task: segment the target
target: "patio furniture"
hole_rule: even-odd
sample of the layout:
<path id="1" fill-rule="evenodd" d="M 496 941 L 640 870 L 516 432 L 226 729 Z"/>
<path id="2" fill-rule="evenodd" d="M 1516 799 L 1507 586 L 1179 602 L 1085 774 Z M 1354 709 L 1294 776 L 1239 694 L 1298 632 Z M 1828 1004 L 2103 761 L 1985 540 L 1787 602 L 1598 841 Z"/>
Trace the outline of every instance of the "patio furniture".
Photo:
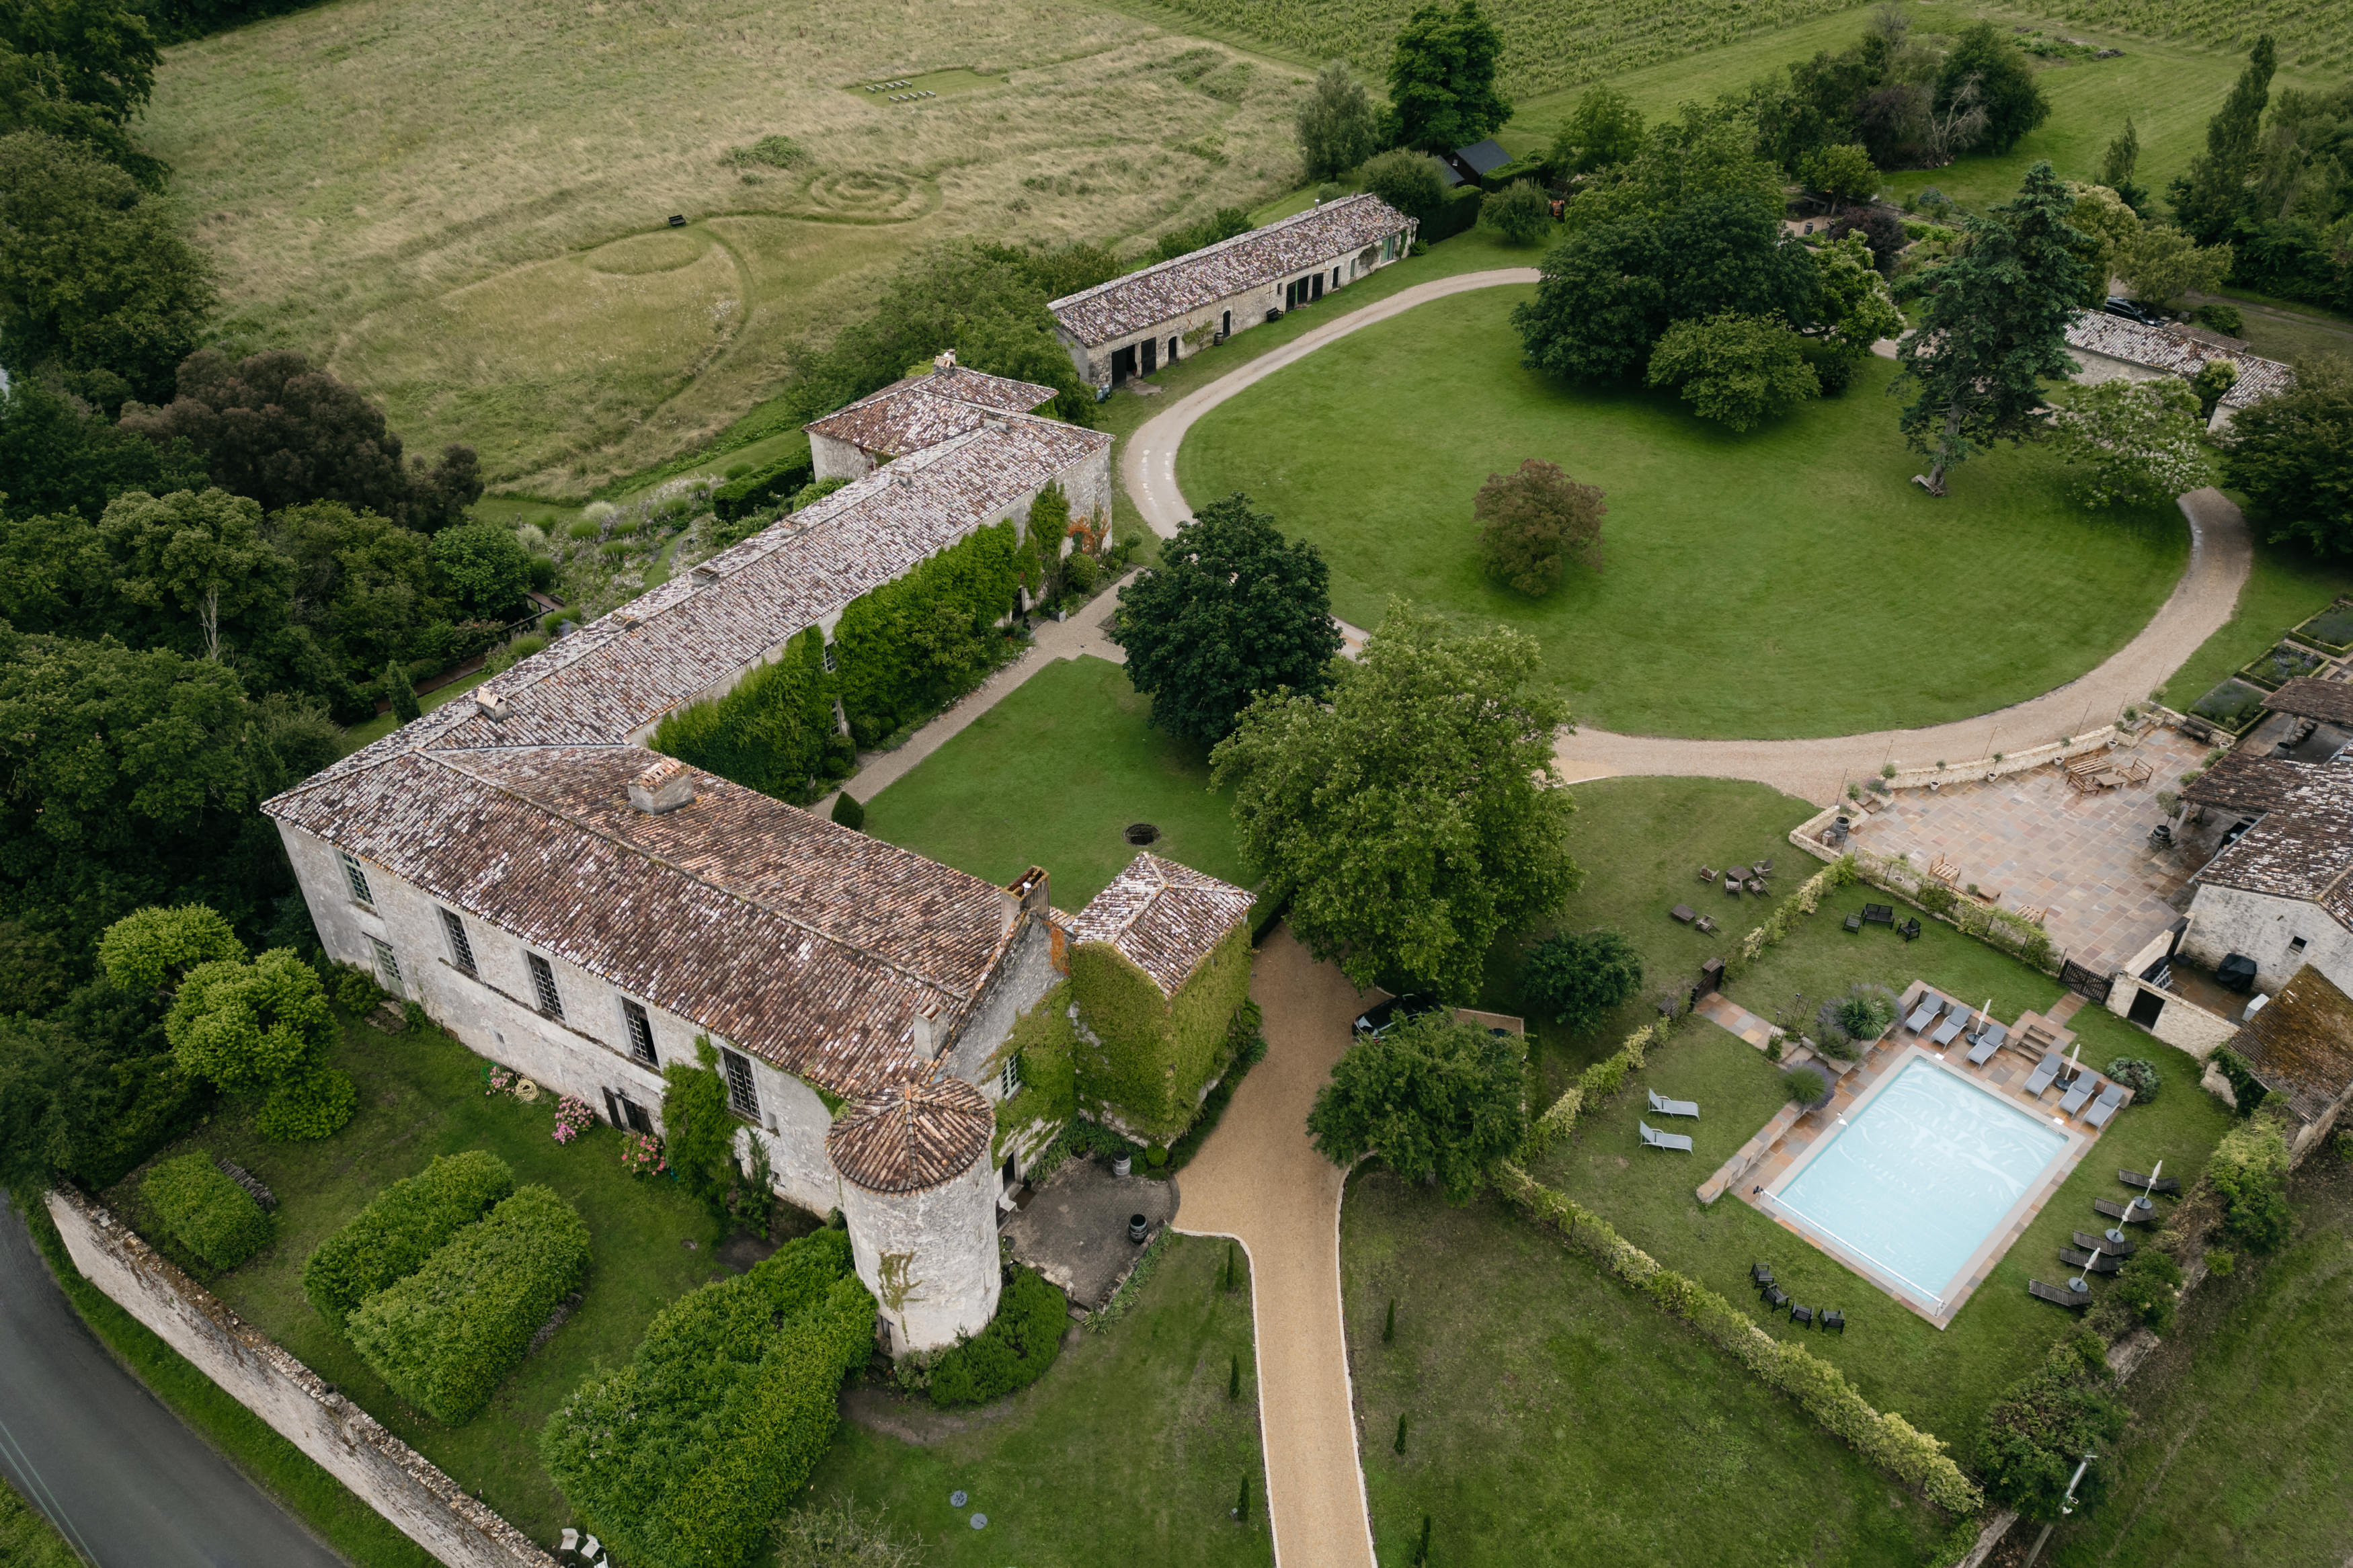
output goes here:
<path id="1" fill-rule="evenodd" d="M 1772 870 L 1772 861 L 1768 858 L 1763 858 L 1754 861 L 1752 868 L 1753 873 L 1759 878 L 1769 876 Z"/>
<path id="2" fill-rule="evenodd" d="M 1753 1263 L 1750 1271 L 1752 1283 L 1762 1289 L 1772 1285 L 1774 1279 L 1773 1271 L 1770 1267 L 1761 1263 Z"/>
<path id="3" fill-rule="evenodd" d="M 2103 1128 L 2108 1120 L 2129 1100 L 2130 1091 L 2122 1085 L 2112 1081 L 2101 1092 L 2096 1101 L 2086 1110 L 2084 1116 L 2087 1125 L 2094 1129 Z"/>
<path id="4" fill-rule="evenodd" d="M 1690 1136 L 1659 1132 L 1638 1120 L 1642 1142 L 1646 1146 L 1663 1150 L 1694 1152 L 1694 1142 Z"/>
<path id="5" fill-rule="evenodd" d="M 1762 896 L 1767 893 L 1768 889 L 1766 881 L 1760 878 L 1751 878 L 1746 884 L 1746 889 L 1750 893 Z"/>
<path id="6" fill-rule="evenodd" d="M 1698 868 L 1698 879 L 1705 883 L 1713 883 L 1716 879 L 1718 872 L 1703 865 Z"/>
<path id="7" fill-rule="evenodd" d="M 2162 1194 L 2177 1194 L 2181 1190 L 2179 1177 L 2159 1177 L 2153 1179 L 2148 1174 L 2119 1168 L 2118 1179 L 2121 1184 L 2148 1192 Z"/>
<path id="8" fill-rule="evenodd" d="M 1789 1320 L 1802 1327 L 1811 1328 L 1814 1315 L 1813 1310 L 1805 1305 L 1793 1305 L 1788 1309 Z"/>
<path id="9" fill-rule="evenodd" d="M 1974 1012 L 1966 1003 L 1948 1012 L 1931 1037 L 1931 1044 L 1940 1048 L 1948 1045 L 1964 1035 Z"/>
<path id="10" fill-rule="evenodd" d="M 2017 912 L 2018 918 L 2039 927 L 2042 925 L 2048 913 L 2048 907 L 2042 906 L 2021 907 Z"/>
<path id="11" fill-rule="evenodd" d="M 2080 1075 L 2063 1098 L 2060 1107 L 2062 1116 L 2072 1117 L 2079 1113 L 2102 1086 L 2103 1080 L 2094 1074 L 2087 1072 Z"/>
<path id="12" fill-rule="evenodd" d="M 2099 1248 L 2082 1250 L 2072 1247 L 2060 1247 L 2057 1252 L 2061 1260 L 2081 1269 L 2088 1269 L 2092 1272 L 2105 1275 L 2118 1272 L 2122 1265 L 2121 1259 Z"/>
<path id="13" fill-rule="evenodd" d="M 2095 1211 L 2124 1225 L 2146 1225 L 2154 1223 L 2158 1216 L 2154 1205 L 2141 1208 L 2137 1203 L 2129 1205 L 2105 1198 L 2094 1198 L 2092 1205 Z"/>
<path id="14" fill-rule="evenodd" d="M 2128 783 L 2136 786 L 2145 784 L 2154 775 L 2155 767 L 2145 759 L 2136 759 L 2123 770 L 2124 776 Z"/>
<path id="15" fill-rule="evenodd" d="M 1899 933 L 1906 942 L 1917 940 L 1922 933 L 1923 929 L 1919 921 L 1915 917 L 1907 920 L 1900 929 Z"/>
<path id="16" fill-rule="evenodd" d="M 1763 1303 L 1768 1310 L 1778 1311 L 1788 1303 L 1788 1297 L 1777 1287 L 1767 1286 L 1763 1294 Z"/>
<path id="17" fill-rule="evenodd" d="M 1727 873 L 1721 885 L 1727 895 L 1736 898 L 1745 887 L 1745 880 L 1736 879 Z"/>
<path id="18" fill-rule="evenodd" d="M 1667 1099 L 1661 1096 L 1654 1089 L 1648 1091 L 1649 1109 L 1655 1113 L 1697 1119 L 1700 1113 L 1698 1102 Z"/>
<path id="19" fill-rule="evenodd" d="M 1875 923 L 1894 926 L 1894 911 L 1892 905 L 1866 903 L 1862 910 L 1864 923 Z"/>
<path id="20" fill-rule="evenodd" d="M 1950 885 L 1957 885 L 1961 873 L 1957 864 L 1940 855 L 1934 859 L 1930 869 L 1933 877 Z"/>
<path id="21" fill-rule="evenodd" d="M 1916 1009 L 1905 1019 L 1905 1027 L 1915 1034 L 1924 1033 L 1947 1005 L 1947 999 L 1933 992 L 1925 992 Z"/>
<path id="22" fill-rule="evenodd" d="M 2065 1308 L 2077 1309 L 2088 1306 L 2092 1300 L 2091 1292 L 2063 1289 L 2031 1278 L 2027 1288 L 2031 1296 Z"/>
<path id="23" fill-rule="evenodd" d="M 1744 882 L 1748 879 L 1750 869 L 1746 865 L 1736 865 L 1725 868 L 1725 877 L 1729 880 L 1736 882 Z"/>
<path id="24" fill-rule="evenodd" d="M 1975 1042 L 1966 1059 L 1973 1066 L 1983 1066 L 2000 1051 L 2007 1037 L 2007 1026 L 1989 1020 L 1974 1038 Z"/>
<path id="25" fill-rule="evenodd" d="M 2050 1087 L 2063 1067 L 2064 1058 L 2056 1051 L 2046 1052 L 2042 1061 L 2028 1080 L 2023 1092 L 2030 1098 L 2035 1098 Z"/>
<path id="26" fill-rule="evenodd" d="M 1824 1331 L 1835 1331 L 1842 1334 L 1845 1327 L 1845 1320 L 1841 1310 L 1824 1310 L 1820 1315 L 1820 1325 Z"/>
<path id="27" fill-rule="evenodd" d="M 1676 904 L 1670 909 L 1671 918 L 1680 923 L 1692 924 L 1698 919 L 1696 912 L 1688 907 L 1681 904 Z"/>
<path id="28" fill-rule="evenodd" d="M 1695 921 L 1696 929 L 1704 932 L 1714 933 L 1719 929 L 1712 918 L 1702 915 Z"/>
<path id="29" fill-rule="evenodd" d="M 2117 1258 L 2127 1258 L 2137 1252 L 2138 1245 L 2118 1230 L 2104 1236 L 2073 1230 L 2072 1237 L 2076 1247 L 2088 1250 L 2096 1248 L 2103 1249 Z"/>
<path id="30" fill-rule="evenodd" d="M 1844 930 L 1850 932 L 1860 932 L 1862 927 L 1862 921 L 1860 913 L 1850 913 L 1843 921 Z"/>

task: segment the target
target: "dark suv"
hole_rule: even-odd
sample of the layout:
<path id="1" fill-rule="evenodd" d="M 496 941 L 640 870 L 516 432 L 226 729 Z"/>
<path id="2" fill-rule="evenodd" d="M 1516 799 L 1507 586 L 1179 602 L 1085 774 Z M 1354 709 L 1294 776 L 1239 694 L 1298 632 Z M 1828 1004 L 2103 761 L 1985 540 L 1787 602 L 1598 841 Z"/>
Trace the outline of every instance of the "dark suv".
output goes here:
<path id="1" fill-rule="evenodd" d="M 1443 1005 L 1439 997 L 1432 994 L 1414 993 L 1392 998 L 1376 1005 L 1356 1019 L 1354 1028 L 1358 1036 L 1380 1037 L 1397 1024 L 1417 1016 L 1441 1010 Z"/>
<path id="2" fill-rule="evenodd" d="M 2106 313 L 2152 327 L 2170 325 L 2172 321 L 2167 315 L 2136 300 L 2122 296 L 2108 296 L 2104 302 L 2103 310 Z"/>

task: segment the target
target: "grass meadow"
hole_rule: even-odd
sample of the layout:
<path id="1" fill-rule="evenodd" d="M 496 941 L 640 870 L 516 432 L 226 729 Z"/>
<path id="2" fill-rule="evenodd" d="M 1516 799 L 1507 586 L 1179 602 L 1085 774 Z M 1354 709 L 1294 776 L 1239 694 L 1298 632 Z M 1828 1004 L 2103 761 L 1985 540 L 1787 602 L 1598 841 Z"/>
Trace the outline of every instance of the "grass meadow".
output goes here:
<path id="1" fill-rule="evenodd" d="M 2133 637 L 2170 591 L 2187 558 L 2187 526 L 2175 508 L 2105 517 L 2070 502 L 2060 466 L 2046 448 L 1997 449 L 1955 470 L 1948 499 L 1931 500 L 1907 480 L 1926 465 L 1897 436 L 1890 362 L 1868 360 L 1844 397 L 1812 402 L 1773 426 L 1742 436 L 1723 430 L 1662 393 L 1562 385 L 1522 366 L 1509 310 L 1532 290 L 1507 286 L 1440 300 L 1345 338 L 1250 387 L 1202 417 L 1178 455 L 1178 480 L 1193 501 L 1245 490 L 1290 534 L 1314 542 L 1331 565 L 1333 612 L 1370 629 L 1396 595 L 1470 625 L 1499 622 L 1533 635 L 1581 721 L 1628 733 L 1765 738 L 1837 734 L 1959 719 L 2042 693 L 2087 670 Z M 1485 576 L 1477 560 L 1472 496 L 1487 476 L 1533 457 L 1550 460 L 1609 494 L 1601 571 L 1576 567 L 1546 598 L 1532 600 Z"/>

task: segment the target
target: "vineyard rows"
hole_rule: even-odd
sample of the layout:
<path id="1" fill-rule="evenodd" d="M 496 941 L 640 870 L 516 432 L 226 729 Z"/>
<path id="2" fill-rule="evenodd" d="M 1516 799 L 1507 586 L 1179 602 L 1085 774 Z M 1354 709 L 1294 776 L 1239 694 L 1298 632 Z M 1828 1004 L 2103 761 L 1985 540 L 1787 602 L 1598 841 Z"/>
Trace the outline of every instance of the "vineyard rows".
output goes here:
<path id="1" fill-rule="evenodd" d="M 2342 71 L 2353 64 L 2353 6 L 2343 0 L 2069 0 L 2064 8 L 2067 20 L 2088 26 L 2109 26 L 2151 37 L 2179 38 L 2233 53 L 2244 52 L 2259 35 L 2269 32 L 2275 41 L 2280 67 L 2306 75 Z"/>

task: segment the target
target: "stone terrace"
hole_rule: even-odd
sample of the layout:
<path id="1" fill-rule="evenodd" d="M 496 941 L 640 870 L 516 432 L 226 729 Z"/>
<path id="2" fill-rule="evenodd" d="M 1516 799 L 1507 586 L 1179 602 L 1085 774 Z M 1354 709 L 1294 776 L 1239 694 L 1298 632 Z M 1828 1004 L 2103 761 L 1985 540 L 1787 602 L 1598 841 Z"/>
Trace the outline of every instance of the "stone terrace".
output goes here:
<path id="1" fill-rule="evenodd" d="M 1924 872 L 1942 858 L 1959 866 L 1958 889 L 1972 884 L 1999 896 L 1998 909 L 2044 908 L 2044 926 L 2056 948 L 2089 969 L 2104 973 L 2127 962 L 2179 916 L 2170 900 L 2211 853 L 2201 836 L 2162 852 L 2148 847 L 2147 831 L 2165 817 L 2154 796 L 2202 762 L 2205 749 L 2169 729 L 2157 729 L 2135 747 L 2115 752 L 2118 763 L 2145 760 L 2156 770 L 2147 783 L 2090 794 L 2076 793 L 2058 766 L 2037 768 L 1999 778 L 1897 791 L 1886 806 L 1855 825 L 1856 846 L 1889 857 L 1906 856 Z"/>

